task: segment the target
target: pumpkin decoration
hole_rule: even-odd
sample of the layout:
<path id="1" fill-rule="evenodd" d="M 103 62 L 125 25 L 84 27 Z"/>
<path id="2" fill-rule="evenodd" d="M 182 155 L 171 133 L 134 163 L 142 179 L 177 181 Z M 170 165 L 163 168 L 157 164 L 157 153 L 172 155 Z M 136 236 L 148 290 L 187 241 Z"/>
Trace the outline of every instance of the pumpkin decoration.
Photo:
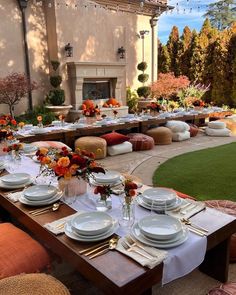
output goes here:
<path id="1" fill-rule="evenodd" d="M 81 109 L 84 110 L 92 108 L 94 108 L 94 104 L 92 100 L 88 99 L 84 101 L 82 105 Z"/>
<path id="2" fill-rule="evenodd" d="M 86 100 L 85 100 L 81 107 L 81 108 L 83 115 L 87 116 L 88 117 L 93 117 L 100 114 L 100 110 L 97 105 L 95 106 L 92 100 L 88 99 Z"/>
<path id="3" fill-rule="evenodd" d="M 110 98 L 104 103 L 103 107 L 120 107 L 120 103 L 114 98 Z"/>

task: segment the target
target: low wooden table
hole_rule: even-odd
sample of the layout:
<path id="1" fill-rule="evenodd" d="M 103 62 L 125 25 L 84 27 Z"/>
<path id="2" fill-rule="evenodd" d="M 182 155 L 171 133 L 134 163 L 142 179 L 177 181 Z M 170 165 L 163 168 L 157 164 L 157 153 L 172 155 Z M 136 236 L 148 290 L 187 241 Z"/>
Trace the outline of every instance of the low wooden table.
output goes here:
<path id="1" fill-rule="evenodd" d="M 22 205 L 19 202 L 13 203 L 4 197 L 4 191 L 0 191 L 0 201 L 1 207 L 31 232 L 40 241 L 45 244 L 54 252 L 64 258 L 75 267 L 78 271 L 106 294 L 127 294 L 131 295 L 146 294 L 151 294 L 151 290 L 152 286 L 160 282 L 162 278 L 163 264 L 157 266 L 151 270 L 143 267 L 134 261 L 116 251 L 111 251 L 106 254 L 90 260 L 84 256 L 79 254 L 78 251 L 88 247 L 88 244 L 79 243 L 70 239 L 63 234 L 56 236 L 43 227 L 44 224 L 72 214 L 75 211 L 63 203 L 59 211 L 48 213 L 34 217 L 27 212 L 33 208 Z M 207 252 L 204 261 L 200 267 L 200 269 L 215 278 L 223 282 L 227 281 L 228 274 L 229 254 L 229 244 L 230 236 L 236 232 L 236 220 L 232 220 L 231 216 L 224 214 L 224 226 L 218 228 L 213 222 L 207 225 L 209 232 L 207 239 Z M 210 217 L 208 209 L 194 217 L 203 220 Z"/>

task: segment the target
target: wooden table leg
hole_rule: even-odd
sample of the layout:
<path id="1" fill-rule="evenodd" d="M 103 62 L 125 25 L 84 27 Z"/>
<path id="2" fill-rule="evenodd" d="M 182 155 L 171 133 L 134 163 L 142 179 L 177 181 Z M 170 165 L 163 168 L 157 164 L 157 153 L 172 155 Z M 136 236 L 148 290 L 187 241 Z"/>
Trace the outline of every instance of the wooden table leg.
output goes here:
<path id="1" fill-rule="evenodd" d="M 227 282 L 228 277 L 229 259 L 229 248 L 230 238 L 228 238 L 210 250 L 207 251 L 205 258 L 203 262 L 200 266 L 199 268 L 201 271 L 217 280 L 221 281 L 222 283 Z"/>
<path id="2" fill-rule="evenodd" d="M 148 289 L 141 294 L 142 295 L 152 295 L 152 288 L 150 288 Z"/>

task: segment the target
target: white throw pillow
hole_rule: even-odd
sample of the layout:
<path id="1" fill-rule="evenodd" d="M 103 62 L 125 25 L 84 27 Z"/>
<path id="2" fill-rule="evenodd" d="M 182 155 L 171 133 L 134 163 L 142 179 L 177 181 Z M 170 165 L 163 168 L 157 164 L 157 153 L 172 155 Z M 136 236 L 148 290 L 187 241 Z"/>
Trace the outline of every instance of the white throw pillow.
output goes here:
<path id="1" fill-rule="evenodd" d="M 214 129 L 224 129 L 226 128 L 226 124 L 225 122 L 217 121 L 212 121 L 208 123 L 208 127 Z"/>
<path id="2" fill-rule="evenodd" d="M 184 131 L 186 132 L 177 132 L 172 134 L 172 140 L 177 142 L 182 141 L 189 139 L 190 139 L 190 132 L 188 131 Z"/>
<path id="3" fill-rule="evenodd" d="M 209 136 L 225 137 L 230 136 L 230 134 L 231 134 L 229 129 L 226 128 L 222 129 L 218 129 L 208 128 L 208 126 L 205 130 L 205 133 Z"/>
<path id="4" fill-rule="evenodd" d="M 166 127 L 170 129 L 173 133 L 189 131 L 190 127 L 187 123 L 180 121 L 171 120 L 166 123 Z"/>
<path id="5" fill-rule="evenodd" d="M 112 156 L 126 153 L 131 152 L 132 152 L 132 144 L 130 142 L 126 141 L 127 142 L 123 142 L 123 143 L 111 146 L 109 146 L 107 147 L 107 151 L 108 155 Z"/>

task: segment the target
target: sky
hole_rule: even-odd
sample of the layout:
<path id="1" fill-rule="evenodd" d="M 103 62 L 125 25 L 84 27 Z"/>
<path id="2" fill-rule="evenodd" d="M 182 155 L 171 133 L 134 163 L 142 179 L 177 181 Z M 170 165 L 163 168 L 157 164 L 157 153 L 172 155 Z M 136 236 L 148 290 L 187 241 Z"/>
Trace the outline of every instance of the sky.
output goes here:
<path id="1" fill-rule="evenodd" d="M 186 25 L 190 27 L 191 31 L 193 29 L 200 30 L 204 20 L 203 16 L 207 9 L 207 4 L 216 2 L 218 0 L 168 0 L 168 6 L 173 6 L 176 8 L 172 12 L 164 13 L 160 16 L 159 20 L 158 33 L 158 37 L 164 45 L 167 41 L 172 28 L 175 24 L 178 28 L 181 36 L 183 29 Z"/>

